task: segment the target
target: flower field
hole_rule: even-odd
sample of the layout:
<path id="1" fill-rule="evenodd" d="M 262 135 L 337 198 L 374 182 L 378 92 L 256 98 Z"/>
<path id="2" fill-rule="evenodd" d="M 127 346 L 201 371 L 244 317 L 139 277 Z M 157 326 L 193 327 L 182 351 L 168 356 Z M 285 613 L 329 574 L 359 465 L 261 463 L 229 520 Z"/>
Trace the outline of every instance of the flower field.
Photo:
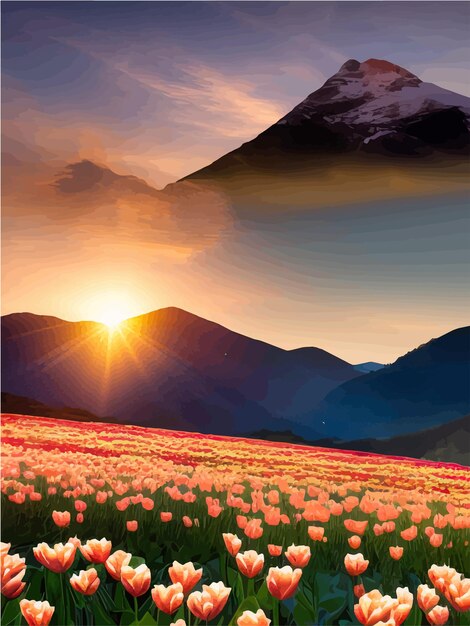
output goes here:
<path id="1" fill-rule="evenodd" d="M 68 422 L 44 418 L 6 415 L 2 416 L 2 529 L 1 560 L 2 624 L 122 624 L 275 626 L 279 624 L 316 625 L 414 626 L 424 624 L 470 624 L 470 588 L 469 569 L 470 513 L 469 470 L 461 466 L 377 455 L 130 426 Z"/>

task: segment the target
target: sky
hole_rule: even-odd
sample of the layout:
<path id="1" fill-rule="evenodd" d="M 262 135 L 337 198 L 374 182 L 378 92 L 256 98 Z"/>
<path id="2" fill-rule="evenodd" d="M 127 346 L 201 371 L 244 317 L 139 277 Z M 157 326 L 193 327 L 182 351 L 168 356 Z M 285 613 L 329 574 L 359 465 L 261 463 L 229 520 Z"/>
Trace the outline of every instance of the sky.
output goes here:
<path id="1" fill-rule="evenodd" d="M 136 195 L 112 185 L 105 193 L 58 196 L 52 183 L 68 165 L 86 158 L 121 175 L 136 175 L 157 190 L 204 166 L 263 131 L 321 85 L 348 59 L 386 58 L 441 86 L 470 96 L 469 3 L 448 2 L 2 2 L 3 260 L 2 312 L 29 311 L 75 320 L 100 319 L 110 308 L 127 317 L 165 306 L 178 306 L 243 333 L 286 348 L 315 344 L 352 362 L 370 361 L 390 362 L 417 345 L 465 323 L 470 303 L 465 298 L 465 205 L 462 198 L 436 194 L 431 200 L 391 203 L 380 213 L 375 205 L 355 207 L 353 215 L 340 211 L 257 223 L 234 224 L 223 199 L 213 194 L 181 201 L 180 205 L 145 190 Z"/>

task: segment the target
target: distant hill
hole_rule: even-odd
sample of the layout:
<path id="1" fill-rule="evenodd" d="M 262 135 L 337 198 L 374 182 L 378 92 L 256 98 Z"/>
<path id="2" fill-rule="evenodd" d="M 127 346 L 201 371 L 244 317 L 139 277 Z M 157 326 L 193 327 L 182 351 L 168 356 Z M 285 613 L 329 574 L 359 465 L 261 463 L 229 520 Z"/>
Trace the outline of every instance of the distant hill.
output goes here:
<path id="1" fill-rule="evenodd" d="M 363 373 L 367 373 L 380 370 L 384 367 L 384 365 L 379 363 L 370 361 L 370 362 L 363 363 L 355 365 L 354 364 L 354 368 L 358 371 Z"/>
<path id="2" fill-rule="evenodd" d="M 423 429 L 446 422 L 470 413 L 470 327 L 464 327 L 450 332 L 421 346 L 398 359 L 395 363 L 340 385 L 325 398 L 320 409 L 325 435 L 345 439 L 392 436 Z"/>
<path id="3" fill-rule="evenodd" d="M 328 438 L 312 441 L 308 441 L 290 431 L 276 432 L 265 430 L 255 432 L 247 436 L 259 439 L 264 439 L 272 441 L 284 441 L 289 443 L 308 444 L 315 446 L 348 450 L 353 450 L 398 456 L 405 456 L 445 462 L 452 462 L 470 466 L 470 414 L 458 419 L 436 427 L 387 439 L 362 439 L 350 441 Z"/>
<path id="4" fill-rule="evenodd" d="M 78 406 L 95 415 L 114 415 L 118 421 L 210 433 L 234 434 L 245 432 L 254 426 L 284 429 L 301 427 L 312 436 L 319 435 L 309 426 L 312 412 L 329 392 L 340 384 L 360 375 L 350 364 L 319 348 L 310 347 L 288 351 L 247 337 L 177 308 L 166 308 L 129 320 L 111 336 L 103 325 L 92 322 L 67 322 L 59 319 L 22 313 L 2 317 L 3 390 L 12 394 L 34 398 L 50 407 Z"/>
<path id="5" fill-rule="evenodd" d="M 99 417 L 94 414 L 79 408 L 61 407 L 62 408 L 51 407 L 30 398 L 19 396 L 5 392 L 1 392 L 1 412 L 12 414 L 30 415 L 87 422 L 94 422 L 99 421 L 109 423 L 116 423 L 117 419 L 110 417 Z"/>

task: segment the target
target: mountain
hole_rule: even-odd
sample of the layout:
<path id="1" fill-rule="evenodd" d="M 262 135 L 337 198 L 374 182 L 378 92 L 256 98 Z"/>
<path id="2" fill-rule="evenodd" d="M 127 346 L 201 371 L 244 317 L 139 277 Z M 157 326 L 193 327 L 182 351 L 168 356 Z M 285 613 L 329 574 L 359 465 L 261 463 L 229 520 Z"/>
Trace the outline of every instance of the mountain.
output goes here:
<path id="1" fill-rule="evenodd" d="M 466 178 L 468 157 L 470 150 L 470 99 L 422 80 L 411 72 L 386 60 L 370 59 L 362 62 L 351 58 L 317 90 L 309 95 L 281 119 L 250 141 L 183 179 L 200 183 L 213 190 L 223 191 L 230 200 L 235 214 L 248 215 L 281 205 L 284 210 L 302 207 L 312 208 L 365 202 L 400 197 L 412 197 L 468 189 Z"/>
<path id="2" fill-rule="evenodd" d="M 360 375 L 351 365 L 321 349 L 312 347 L 289 351 L 249 338 L 179 309 L 167 308 L 128 320 L 112 335 L 103 325 L 92 322 L 68 322 L 55 318 L 22 313 L 2 317 L 3 391 L 35 399 L 51 407 L 76 406 L 97 415 L 113 415 L 120 421 L 212 433 L 237 434 L 256 428 L 297 428 L 316 436 L 308 424 L 312 411 L 330 391 L 342 383 Z"/>
<path id="3" fill-rule="evenodd" d="M 398 456 L 404 456 L 444 462 L 451 462 L 470 466 L 470 452 L 468 444 L 470 436 L 470 414 L 463 417 L 435 427 L 390 438 L 380 439 L 364 439 L 348 441 L 332 438 L 313 441 L 308 441 L 290 431 L 276 432 L 265 430 L 255 432 L 247 436 L 273 441 L 279 441 L 330 448 L 359 451 Z"/>
<path id="4" fill-rule="evenodd" d="M 354 367 L 358 372 L 367 373 L 381 369 L 385 366 L 384 365 L 379 363 L 370 361 L 371 362 L 367 362 L 354 365 Z"/>
<path id="5" fill-rule="evenodd" d="M 320 409 L 322 426 L 326 436 L 340 437 L 344 440 L 368 437 L 389 437 L 428 428 L 468 414 L 470 410 L 470 327 L 464 327 L 450 332 L 421 346 L 401 357 L 395 363 L 342 384 L 327 395 Z"/>

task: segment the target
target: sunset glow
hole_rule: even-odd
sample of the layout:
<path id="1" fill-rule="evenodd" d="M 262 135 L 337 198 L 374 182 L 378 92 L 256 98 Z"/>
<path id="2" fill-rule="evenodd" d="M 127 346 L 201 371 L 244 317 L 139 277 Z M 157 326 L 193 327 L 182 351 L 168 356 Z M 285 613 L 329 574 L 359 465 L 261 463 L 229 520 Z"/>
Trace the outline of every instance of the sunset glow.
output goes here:
<path id="1" fill-rule="evenodd" d="M 105 324 L 109 330 L 115 330 L 122 322 L 135 314 L 131 307 L 129 294 L 113 292 L 114 293 L 102 293 L 90 300 L 89 309 L 91 313 L 90 317 L 95 321 Z"/>

